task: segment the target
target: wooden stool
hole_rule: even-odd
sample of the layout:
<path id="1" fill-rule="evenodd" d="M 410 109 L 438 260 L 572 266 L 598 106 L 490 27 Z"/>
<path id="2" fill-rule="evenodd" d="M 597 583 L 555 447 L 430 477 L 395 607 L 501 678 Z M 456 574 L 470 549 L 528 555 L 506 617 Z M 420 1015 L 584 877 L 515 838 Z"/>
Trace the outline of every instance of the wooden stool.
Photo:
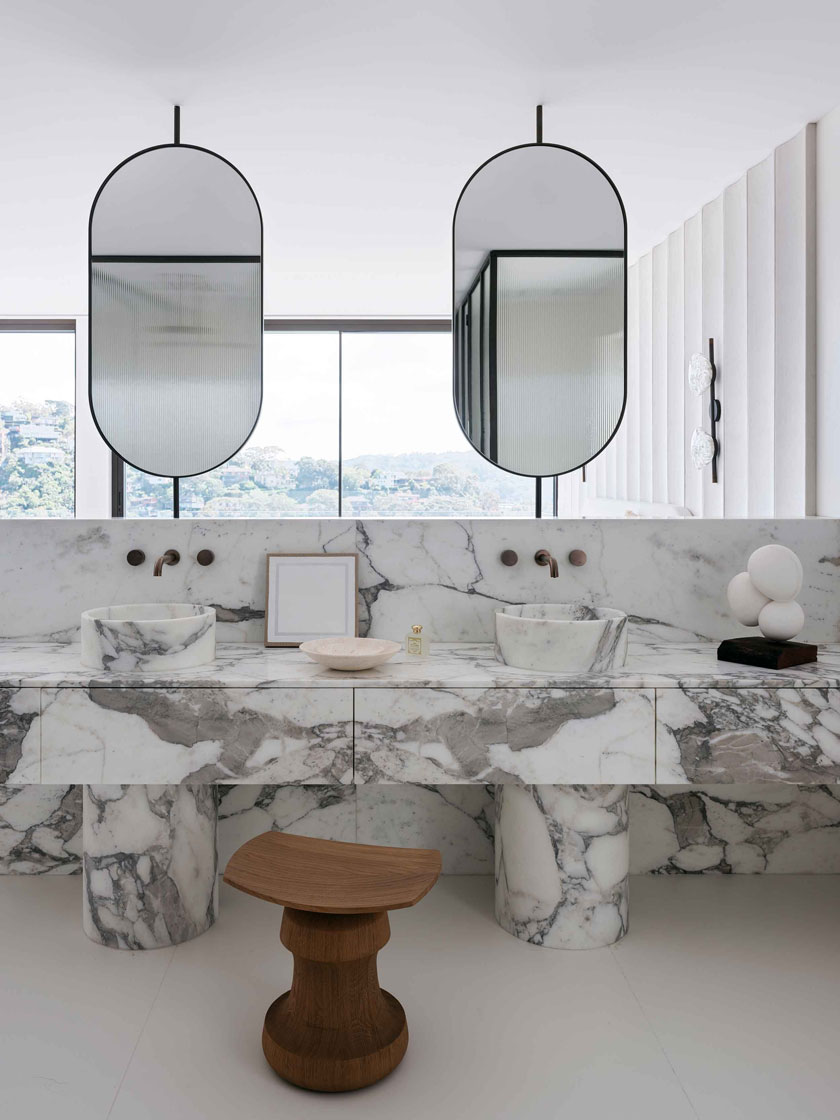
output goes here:
<path id="1" fill-rule="evenodd" d="M 400 1002 L 379 987 L 375 956 L 391 937 L 387 911 L 413 906 L 429 892 L 441 872 L 439 851 L 341 843 L 269 831 L 241 846 L 228 863 L 223 881 L 258 898 L 285 906 L 279 939 L 294 956 L 293 987 L 270 1005 L 265 1020 L 261 1044 L 269 1064 L 283 1078 L 303 1088 L 331 1092 L 359 1089 L 382 1079 L 400 1063 L 408 1044 L 406 1017 Z"/>

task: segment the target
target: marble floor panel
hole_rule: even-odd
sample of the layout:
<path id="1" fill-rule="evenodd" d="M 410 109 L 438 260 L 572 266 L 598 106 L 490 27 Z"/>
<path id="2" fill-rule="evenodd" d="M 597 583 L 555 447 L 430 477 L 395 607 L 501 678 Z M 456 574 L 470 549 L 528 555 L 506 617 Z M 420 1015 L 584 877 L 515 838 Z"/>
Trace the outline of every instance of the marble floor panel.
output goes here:
<path id="1" fill-rule="evenodd" d="M 0 1116 L 25 1120 L 44 1120 L 55 1116 L 65 1120 L 98 1120 L 106 1118 L 172 958 L 172 948 L 151 952 L 116 952 L 91 943 L 81 930 L 81 877 L 12 876 L 2 876 L 0 891 Z"/>
<path id="2" fill-rule="evenodd" d="M 266 1005 L 290 982 L 290 959 L 279 944 L 280 909 L 224 887 L 219 922 L 203 936 L 175 948 L 148 953 L 111 951 L 88 942 L 80 929 L 81 878 L 5 877 L 0 885 L 0 1112 L 31 1120 L 59 1116 L 64 1120 L 207 1120 L 344 1117 L 371 1120 L 482 1117 L 486 1120 L 555 1120 L 562 1116 L 656 1120 L 822 1120 L 835 1117 L 840 1081 L 836 1060 L 837 1008 L 840 1003 L 840 876 L 668 876 L 633 878 L 633 930 L 618 946 L 581 953 L 550 952 L 513 939 L 494 923 L 492 876 L 445 876 L 419 907 L 392 914 L 393 939 L 380 955 L 380 979 L 405 1005 L 412 1037 L 406 1059 L 390 1078 L 358 1094 L 335 1096 L 304 1093 L 277 1079 L 263 1059 L 258 1038 Z"/>
<path id="3" fill-rule="evenodd" d="M 656 879 L 642 876 L 633 878 L 633 933 L 613 953 L 699 1116 L 704 1120 L 824 1120 L 837 1117 L 840 1097 L 840 1070 L 837 1058 L 840 1033 L 840 938 L 840 876 L 801 876 L 675 877 L 675 890 L 660 890 Z"/>

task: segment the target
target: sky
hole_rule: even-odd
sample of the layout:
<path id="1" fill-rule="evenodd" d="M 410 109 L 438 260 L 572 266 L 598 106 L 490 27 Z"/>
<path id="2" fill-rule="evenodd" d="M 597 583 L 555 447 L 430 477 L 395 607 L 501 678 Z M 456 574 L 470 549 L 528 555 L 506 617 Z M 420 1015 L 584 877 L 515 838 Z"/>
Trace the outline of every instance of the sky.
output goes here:
<path id="1" fill-rule="evenodd" d="M 414 451 L 437 452 L 465 451 L 470 448 L 455 419 L 451 386 L 451 339 L 449 334 L 346 334 L 342 337 L 343 427 L 343 457 L 348 460 L 363 454 L 397 454 Z M 293 458 L 304 456 L 335 458 L 338 423 L 338 335 L 279 334 L 266 335 L 264 400 L 263 413 L 252 444 L 277 444 Z"/>
<path id="2" fill-rule="evenodd" d="M 40 403 L 49 399 L 73 402 L 75 395 L 75 337 L 73 333 L 0 333 L 0 403 L 7 404 L 18 398 Z"/>

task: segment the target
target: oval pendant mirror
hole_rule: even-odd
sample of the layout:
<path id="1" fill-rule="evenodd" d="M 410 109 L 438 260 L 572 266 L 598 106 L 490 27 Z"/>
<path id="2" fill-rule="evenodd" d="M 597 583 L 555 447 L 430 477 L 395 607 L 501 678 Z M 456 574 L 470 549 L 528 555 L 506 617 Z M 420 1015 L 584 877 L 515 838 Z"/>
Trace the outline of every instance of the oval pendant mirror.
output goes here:
<path id="1" fill-rule="evenodd" d="M 486 161 L 468 180 L 457 202 L 453 223 L 453 383 L 455 407 L 463 431 L 473 447 L 494 464 L 511 473 L 539 477 L 562 475 L 583 466 L 602 451 L 620 426 L 626 398 L 626 218 L 622 201 L 611 179 L 593 160 L 567 147 L 542 142 L 541 112 L 538 108 L 538 142 L 509 148 Z"/>
<path id="2" fill-rule="evenodd" d="M 203 473 L 225 462 L 244 445 L 257 423 L 262 397 L 262 218 L 257 200 L 245 177 L 227 160 L 204 148 L 180 143 L 179 114 L 176 108 L 175 142 L 149 148 L 124 160 L 106 177 L 92 205 L 89 228 L 89 388 L 91 409 L 101 436 L 124 461 L 146 473 L 177 478 Z"/>

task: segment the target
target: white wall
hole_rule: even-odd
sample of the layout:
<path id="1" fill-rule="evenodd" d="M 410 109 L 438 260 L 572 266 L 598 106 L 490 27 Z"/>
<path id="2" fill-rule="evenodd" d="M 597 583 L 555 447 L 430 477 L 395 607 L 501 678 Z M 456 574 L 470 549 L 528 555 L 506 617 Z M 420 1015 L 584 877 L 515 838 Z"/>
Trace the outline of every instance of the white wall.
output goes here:
<path id="1" fill-rule="evenodd" d="M 840 404 L 840 386 L 827 380 L 831 354 L 840 351 L 840 260 L 836 250 L 840 225 L 840 110 L 822 121 L 819 129 L 832 146 L 820 161 L 820 198 L 832 200 L 821 224 L 821 272 L 823 380 L 818 404 L 816 348 L 816 242 L 817 126 L 809 125 L 748 172 L 631 267 L 628 276 L 628 399 L 625 437 L 606 449 L 580 508 L 605 516 L 609 507 L 655 516 L 734 517 L 792 517 L 840 511 L 840 441 L 828 435 Z M 718 371 L 717 392 L 721 402 L 719 482 L 712 484 L 710 467 L 698 472 L 691 462 L 689 447 L 694 427 L 708 428 L 708 393 L 698 398 L 687 387 L 686 374 L 690 354 L 705 350 L 713 337 Z M 820 509 L 817 502 L 817 414 L 824 437 L 820 461 Z"/>
<path id="2" fill-rule="evenodd" d="M 840 416 L 840 106 L 820 120 L 817 126 L 816 166 L 817 222 L 817 265 L 816 274 L 818 309 L 817 334 L 817 421 L 816 444 L 817 466 L 817 512 L 824 516 L 840 517 L 840 440 L 837 429 Z"/>

